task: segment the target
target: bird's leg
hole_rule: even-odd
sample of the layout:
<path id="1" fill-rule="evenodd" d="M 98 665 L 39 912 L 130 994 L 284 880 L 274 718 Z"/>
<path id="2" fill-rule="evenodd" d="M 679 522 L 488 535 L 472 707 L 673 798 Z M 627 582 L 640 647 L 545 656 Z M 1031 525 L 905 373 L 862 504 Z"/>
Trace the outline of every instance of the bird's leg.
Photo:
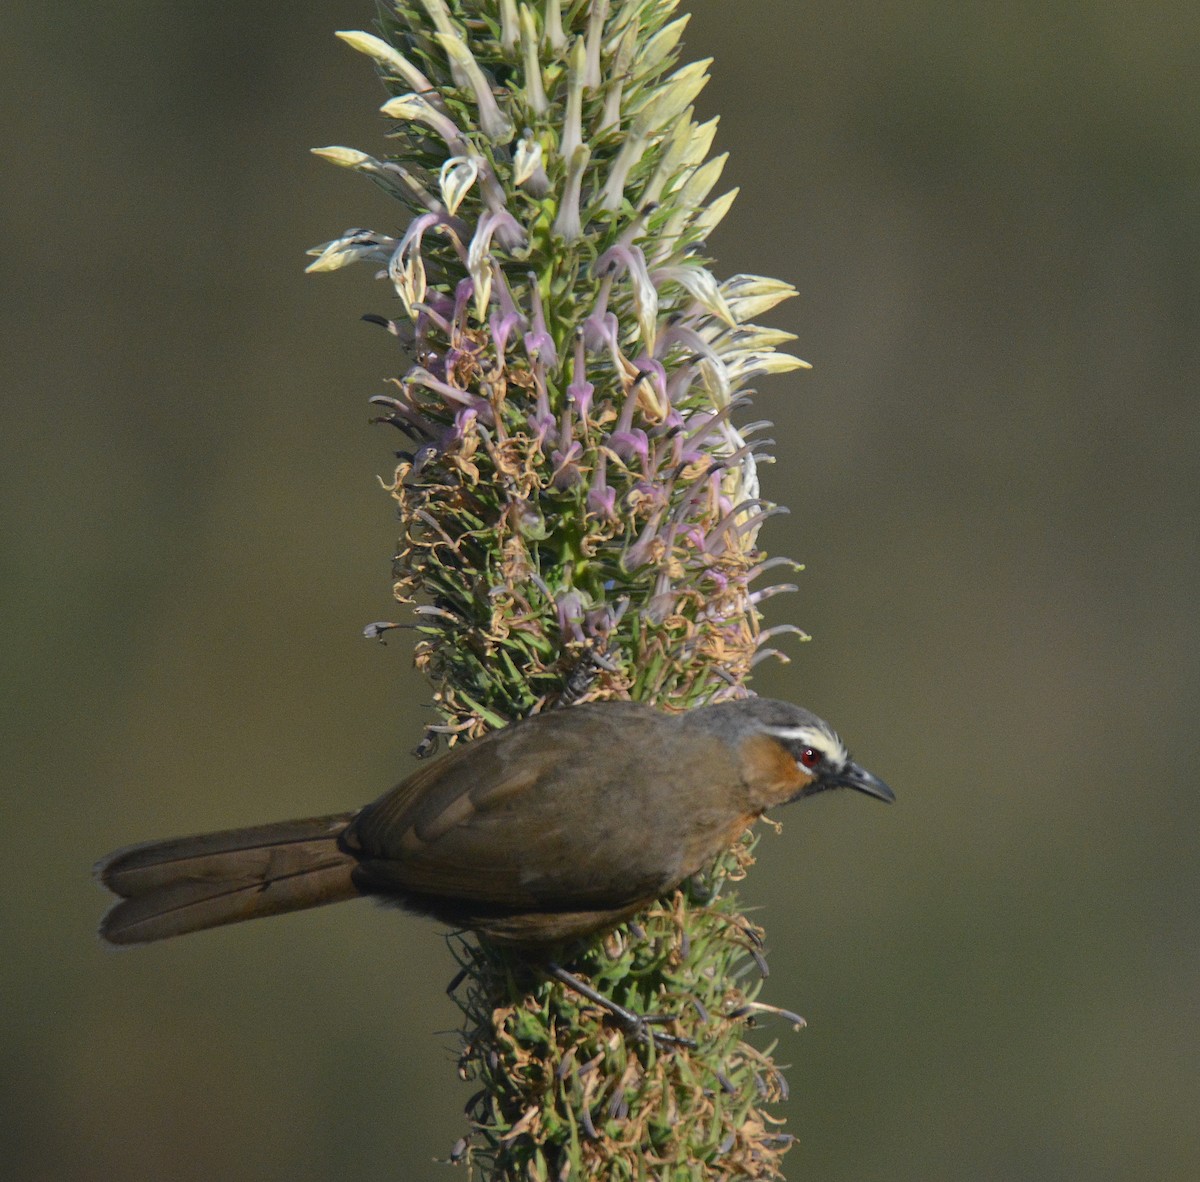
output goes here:
<path id="1" fill-rule="evenodd" d="M 694 1040 L 667 1034 L 651 1029 L 652 1025 L 673 1020 L 667 1015 L 640 1015 L 605 996 L 553 961 L 546 961 L 543 966 L 549 976 L 600 1007 L 640 1038 L 653 1039 L 656 1044 L 663 1047 L 671 1046 L 693 1048 L 697 1045 Z"/>

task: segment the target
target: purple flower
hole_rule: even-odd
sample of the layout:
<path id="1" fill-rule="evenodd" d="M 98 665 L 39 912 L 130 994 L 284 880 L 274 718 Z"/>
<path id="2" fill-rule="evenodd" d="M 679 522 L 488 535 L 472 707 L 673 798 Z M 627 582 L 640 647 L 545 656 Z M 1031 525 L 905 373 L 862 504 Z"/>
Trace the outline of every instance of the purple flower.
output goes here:
<path id="1" fill-rule="evenodd" d="M 661 362 L 647 357 L 643 355 L 637 359 L 636 363 L 638 371 L 638 383 L 648 383 L 656 394 L 659 408 L 668 408 L 665 368 Z"/>
<path id="2" fill-rule="evenodd" d="M 582 477 L 578 462 L 579 458 L 582 453 L 582 447 L 577 441 L 571 441 L 565 450 L 557 449 L 551 452 L 551 461 L 554 466 L 551 483 L 554 488 L 561 490 L 567 489 L 579 483 Z"/>
<path id="3" fill-rule="evenodd" d="M 509 336 L 515 328 L 522 327 L 527 321 L 518 308 L 503 271 L 493 262 L 493 288 L 499 309 L 490 316 L 489 324 L 497 359 L 502 360 L 506 353 Z"/>
<path id="4" fill-rule="evenodd" d="M 412 440 L 436 438 L 440 426 L 434 421 L 422 415 L 410 405 L 398 399 L 383 395 L 374 395 L 369 400 L 370 404 L 388 408 L 389 413 L 376 421 L 387 422 L 396 427 Z"/>
<path id="5" fill-rule="evenodd" d="M 587 496 L 588 511 L 603 519 L 611 520 L 616 518 L 615 505 L 616 491 L 608 486 L 606 478 L 607 455 L 602 449 L 599 453 L 591 484 Z"/>
<path id="6" fill-rule="evenodd" d="M 622 556 L 622 565 L 625 570 L 632 572 L 650 562 L 655 552 L 661 544 L 658 534 L 662 518 L 662 510 L 657 510 L 650 518 L 636 541 L 628 547 Z"/>
<path id="7" fill-rule="evenodd" d="M 456 332 L 460 334 L 466 323 L 466 310 L 474 291 L 474 281 L 468 277 L 459 281 L 455 289 L 455 294 L 451 317 L 451 322 Z"/>
<path id="8" fill-rule="evenodd" d="M 539 359 L 534 366 L 534 378 L 536 390 L 536 398 L 535 407 L 528 417 L 529 423 L 540 448 L 548 436 L 553 439 L 555 432 L 555 419 L 550 407 L 546 382 L 544 365 Z"/>
<path id="9" fill-rule="evenodd" d="M 462 407 L 473 408 L 478 411 L 480 419 L 490 425 L 493 421 L 492 408 L 486 400 L 480 396 L 452 385 L 419 366 L 415 366 L 405 375 L 404 382 L 409 385 L 418 385 L 442 396 L 450 406 L 457 409 Z"/>
<path id="10" fill-rule="evenodd" d="M 635 482 L 629 495 L 631 502 L 636 500 L 640 507 L 652 507 L 656 509 L 665 509 L 669 503 L 670 489 L 657 482 L 645 480 L 640 480 Z"/>
<path id="11" fill-rule="evenodd" d="M 531 271 L 528 276 L 530 283 L 530 296 L 533 307 L 533 316 L 530 330 L 524 336 L 525 349 L 531 361 L 541 361 L 550 370 L 557 368 L 558 360 L 555 344 L 546 327 L 537 275 Z"/>
<path id="12" fill-rule="evenodd" d="M 472 407 L 466 407 L 455 413 L 452 426 L 447 429 L 438 440 L 438 448 L 443 453 L 458 445 L 465 437 L 473 432 L 478 418 L 478 411 Z"/>
<path id="13" fill-rule="evenodd" d="M 639 373 L 638 379 L 631 383 L 627 391 L 620 415 L 613 431 L 605 441 L 614 453 L 627 462 L 635 455 L 640 456 L 642 471 L 648 471 L 649 445 L 647 434 L 643 429 L 632 427 L 633 417 L 637 408 L 638 394 L 638 387 L 642 378 Z"/>
<path id="14" fill-rule="evenodd" d="M 551 454 L 551 461 L 554 466 L 551 481 L 552 486 L 560 490 L 572 487 L 583 479 L 578 461 L 582 453 L 582 447 L 573 437 L 572 407 L 569 403 L 563 411 L 558 431 L 558 446 Z"/>
<path id="15" fill-rule="evenodd" d="M 586 436 L 588 413 L 594 394 L 594 385 L 586 379 L 586 355 L 583 329 L 577 329 L 575 335 L 573 367 L 573 379 L 566 392 L 569 399 L 577 409 Z"/>
<path id="16" fill-rule="evenodd" d="M 604 604 L 590 610 L 585 615 L 585 626 L 588 634 L 603 641 L 615 630 L 626 610 L 629 602 L 627 598 L 621 598 L 615 605 Z"/>
<path id="17" fill-rule="evenodd" d="M 646 471 L 648 466 L 649 444 L 646 432 L 638 427 L 627 430 L 613 432 L 606 441 L 607 446 L 624 461 L 629 462 L 635 455 L 640 459 L 642 471 Z"/>
<path id="18" fill-rule="evenodd" d="M 584 641 L 585 637 L 582 626 L 585 618 L 584 599 L 579 592 L 572 590 L 565 592 L 561 592 L 555 596 L 557 616 L 559 629 L 564 638 L 569 641 Z"/>
<path id="19" fill-rule="evenodd" d="M 606 348 L 611 352 L 617 349 L 618 322 L 614 314 L 610 313 L 607 307 L 609 295 L 616 275 L 611 271 L 603 276 L 595 306 L 583 323 L 583 331 L 586 348 L 593 352 L 599 352 Z"/>

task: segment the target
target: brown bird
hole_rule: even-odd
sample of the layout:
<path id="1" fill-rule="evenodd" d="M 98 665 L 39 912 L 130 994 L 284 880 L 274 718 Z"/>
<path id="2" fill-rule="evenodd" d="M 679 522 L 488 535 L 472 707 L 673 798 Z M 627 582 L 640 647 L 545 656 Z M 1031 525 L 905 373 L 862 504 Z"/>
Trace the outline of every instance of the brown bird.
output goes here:
<path id="1" fill-rule="evenodd" d="M 112 944 L 133 944 L 362 896 L 376 897 L 510 945 L 542 947 L 612 927 L 642 909 L 713 860 L 766 810 L 832 788 L 849 787 L 890 803 L 895 796 L 885 783 L 853 762 L 835 732 L 815 714 L 783 702 L 752 698 L 672 714 L 631 702 L 598 702 L 544 713 L 491 733 L 416 771 L 373 803 L 354 812 L 142 844 L 117 851 L 97 864 L 97 878 L 121 898 L 104 917 L 100 934 Z"/>

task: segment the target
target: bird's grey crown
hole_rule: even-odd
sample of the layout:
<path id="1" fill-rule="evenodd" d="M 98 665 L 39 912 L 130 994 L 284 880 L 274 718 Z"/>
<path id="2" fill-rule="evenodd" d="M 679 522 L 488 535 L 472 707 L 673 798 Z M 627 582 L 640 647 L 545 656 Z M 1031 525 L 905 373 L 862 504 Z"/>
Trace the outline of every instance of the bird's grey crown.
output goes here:
<path id="1" fill-rule="evenodd" d="M 732 740 L 743 739 L 755 733 L 767 733 L 789 745 L 808 736 L 825 753 L 832 756 L 845 750 L 832 726 L 804 707 L 766 697 L 744 697 L 732 702 L 722 702 L 700 707 L 680 716 L 685 725 L 698 726 Z"/>
<path id="2" fill-rule="evenodd" d="M 809 710 L 784 701 L 753 697 L 697 708 L 680 717 L 690 724 L 702 726 L 733 741 L 740 740 L 755 732 L 769 734 L 797 754 L 806 747 L 812 747 L 821 753 L 827 765 L 840 769 L 850 760 L 843 743 L 831 726 Z"/>

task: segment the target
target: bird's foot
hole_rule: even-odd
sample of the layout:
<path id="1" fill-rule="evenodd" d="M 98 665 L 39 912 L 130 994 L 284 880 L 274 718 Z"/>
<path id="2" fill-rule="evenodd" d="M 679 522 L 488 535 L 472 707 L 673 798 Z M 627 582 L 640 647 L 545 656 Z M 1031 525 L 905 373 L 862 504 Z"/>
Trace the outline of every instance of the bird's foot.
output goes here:
<path id="1" fill-rule="evenodd" d="M 548 975 L 600 1007 L 640 1040 L 651 1041 L 660 1048 L 682 1047 L 693 1049 L 698 1045 L 694 1040 L 654 1029 L 654 1027 L 675 1020 L 669 1015 L 640 1015 L 607 997 L 551 960 L 545 966 Z"/>

